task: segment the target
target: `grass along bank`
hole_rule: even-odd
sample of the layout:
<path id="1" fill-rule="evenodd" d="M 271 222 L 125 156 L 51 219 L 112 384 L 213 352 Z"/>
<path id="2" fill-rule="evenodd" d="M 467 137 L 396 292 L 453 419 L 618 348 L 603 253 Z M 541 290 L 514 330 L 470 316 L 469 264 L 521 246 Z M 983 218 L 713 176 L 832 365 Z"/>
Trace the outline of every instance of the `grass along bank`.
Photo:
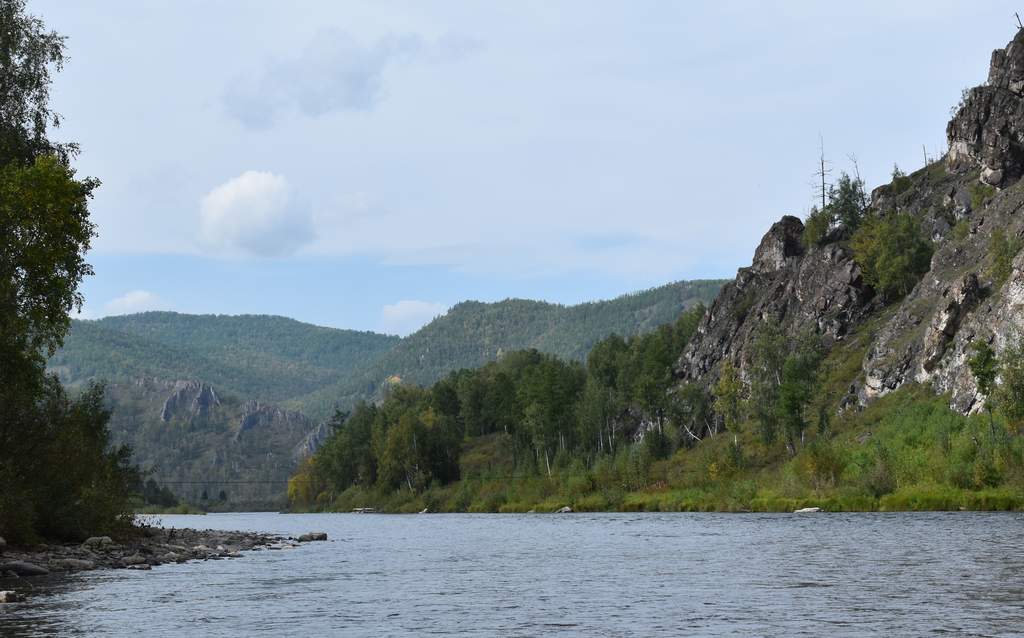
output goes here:
<path id="1" fill-rule="evenodd" d="M 706 439 L 667 458 L 658 459 L 641 443 L 599 458 L 588 468 L 580 460 L 557 461 L 551 476 L 513 469 L 509 437 L 497 433 L 466 442 L 460 460 L 463 478 L 448 485 L 433 485 L 423 491 L 352 486 L 312 510 L 349 511 L 358 507 L 373 507 L 382 512 L 550 512 L 567 505 L 578 511 L 654 511 L 787 512 L 814 505 L 828 511 L 1024 510 L 1024 476 L 1021 471 L 1022 449 L 1021 436 L 997 416 L 992 427 L 987 415 L 963 416 L 948 409 L 946 398 L 933 396 L 927 388 L 911 386 L 880 399 L 861 412 L 849 412 L 835 419 L 827 430 L 811 432 L 797 454 L 792 456 L 780 442 L 766 447 L 746 422 L 737 431 Z"/>

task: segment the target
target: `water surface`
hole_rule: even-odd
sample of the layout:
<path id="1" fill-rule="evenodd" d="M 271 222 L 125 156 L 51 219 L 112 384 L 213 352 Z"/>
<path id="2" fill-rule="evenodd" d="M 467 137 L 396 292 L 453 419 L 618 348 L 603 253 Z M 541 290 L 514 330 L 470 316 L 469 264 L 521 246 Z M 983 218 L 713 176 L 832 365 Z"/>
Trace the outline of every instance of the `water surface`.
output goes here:
<path id="1" fill-rule="evenodd" d="M 617 636 L 742 635 L 794 636 L 921 635 L 1021 635 L 1024 631 L 1024 515 L 973 513 L 778 515 L 740 514 L 409 515 L 405 516 L 338 514 L 286 515 L 257 513 L 162 517 L 167 526 L 254 530 L 294 535 L 309 531 L 327 531 L 331 540 L 291 550 L 254 552 L 241 559 L 159 566 L 148 572 L 100 571 L 49 579 L 34 584 L 30 603 L 0 609 L 0 634 L 7 636 L 408 636 L 452 634 L 486 636 L 585 635 Z"/>

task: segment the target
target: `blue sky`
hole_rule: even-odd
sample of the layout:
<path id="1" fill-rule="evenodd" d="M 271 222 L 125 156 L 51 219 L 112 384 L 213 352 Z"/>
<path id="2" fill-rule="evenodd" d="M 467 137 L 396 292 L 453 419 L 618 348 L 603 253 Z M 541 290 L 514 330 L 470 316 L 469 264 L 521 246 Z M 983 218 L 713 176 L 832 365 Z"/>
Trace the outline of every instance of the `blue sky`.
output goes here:
<path id="1" fill-rule="evenodd" d="M 82 3 L 36 0 L 29 7 L 67 37 L 71 61 L 54 84 L 53 103 L 66 119 L 59 137 L 82 143 L 78 169 L 103 181 L 91 209 L 100 234 L 89 257 L 97 273 L 84 285 L 86 317 L 153 309 L 201 313 L 270 313 L 331 326 L 407 334 L 459 300 L 528 297 L 567 303 L 603 298 L 680 279 L 734 276 L 771 222 L 786 213 L 804 215 L 812 202 L 811 183 L 821 135 L 837 175 L 854 155 L 870 188 L 888 180 L 894 162 L 909 172 L 945 149 L 945 122 L 962 89 L 984 81 L 989 54 L 1013 37 L 1013 4 L 1006 2 L 512 2 L 122 2 Z"/>

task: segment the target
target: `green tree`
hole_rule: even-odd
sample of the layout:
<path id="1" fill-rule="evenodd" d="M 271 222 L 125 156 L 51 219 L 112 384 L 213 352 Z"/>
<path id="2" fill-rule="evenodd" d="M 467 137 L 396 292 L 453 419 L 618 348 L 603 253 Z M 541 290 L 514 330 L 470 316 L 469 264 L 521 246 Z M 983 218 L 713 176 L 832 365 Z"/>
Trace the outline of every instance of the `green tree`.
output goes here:
<path id="1" fill-rule="evenodd" d="M 861 224 L 868 208 L 868 199 L 863 182 L 860 178 L 853 178 L 844 172 L 829 191 L 829 201 L 830 217 L 850 232 L 855 231 Z"/>
<path id="2" fill-rule="evenodd" d="M 713 388 L 715 412 L 722 418 L 726 429 L 735 432 L 738 428 L 742 410 L 742 402 L 743 384 L 732 361 L 727 361 L 722 364 L 718 380 Z"/>
<path id="3" fill-rule="evenodd" d="M 928 271 L 934 247 L 931 242 L 923 236 L 918 220 L 907 213 L 895 213 L 886 216 L 870 215 L 866 217 L 860 227 L 854 234 L 851 241 L 855 259 L 862 269 L 864 280 L 887 300 L 895 300 L 908 294 L 924 273 Z"/>
<path id="4" fill-rule="evenodd" d="M 787 446 L 792 454 L 796 453 L 803 441 L 807 423 L 806 410 L 815 392 L 817 383 L 817 371 L 821 358 L 819 349 L 810 341 L 799 346 L 795 351 L 788 355 L 783 363 L 777 401 L 778 416 L 786 436 Z"/>
<path id="5" fill-rule="evenodd" d="M 807 248 L 812 248 L 823 244 L 828 234 L 831 230 L 833 226 L 834 220 L 829 209 L 820 209 L 817 207 L 812 207 L 805 221 L 804 232 L 802 236 L 802 241 Z"/>
<path id="6" fill-rule="evenodd" d="M 72 144 L 54 144 L 48 138 L 48 128 L 59 123 L 49 106 L 50 72 L 60 68 L 64 58 L 63 37 L 46 30 L 41 21 L 25 12 L 24 1 L 0 1 L 0 256 L 0 463 L 0 535 L 16 542 L 43 537 L 76 538 L 95 533 L 116 533 L 130 524 L 129 488 L 142 485 L 125 448 L 110 448 L 107 413 L 101 386 L 93 386 L 75 400 L 69 399 L 56 379 L 45 372 L 45 356 L 60 347 L 68 328 L 70 311 L 82 304 L 78 284 L 91 270 L 84 257 L 94 233 L 86 203 L 99 182 L 77 179 L 69 163 L 76 149 Z"/>
<path id="7" fill-rule="evenodd" d="M 996 392 L 1000 409 L 1011 422 L 1020 423 L 1024 418 L 1024 339 L 1018 336 L 1003 350 L 1000 374 L 1002 381 Z"/>
<path id="8" fill-rule="evenodd" d="M 51 71 L 61 71 L 65 58 L 65 37 L 47 29 L 40 19 L 26 13 L 24 0 L 3 0 L 0 4 L 0 118 L 0 166 L 14 161 L 29 163 L 40 156 L 55 155 L 65 163 L 78 150 L 75 144 L 55 144 L 48 137 L 48 128 L 60 126 L 60 117 L 50 109 L 49 94 L 51 83 Z"/>
<path id="9" fill-rule="evenodd" d="M 787 342 L 778 325 L 773 323 L 766 323 L 759 327 L 751 342 L 751 354 L 748 368 L 750 373 L 750 395 L 747 401 L 748 411 L 756 422 L 760 436 L 765 445 L 770 445 L 775 441 L 779 427 L 777 406 L 779 395 L 779 388 L 782 382 L 782 370 L 788 348 Z"/>
<path id="10" fill-rule="evenodd" d="M 977 340 L 971 343 L 972 354 L 968 361 L 968 365 L 975 379 L 979 393 L 985 397 L 985 408 L 989 415 L 990 431 L 994 439 L 995 433 L 995 428 L 993 412 L 994 406 L 994 400 L 993 393 L 1000 366 L 997 355 L 987 341 Z"/>

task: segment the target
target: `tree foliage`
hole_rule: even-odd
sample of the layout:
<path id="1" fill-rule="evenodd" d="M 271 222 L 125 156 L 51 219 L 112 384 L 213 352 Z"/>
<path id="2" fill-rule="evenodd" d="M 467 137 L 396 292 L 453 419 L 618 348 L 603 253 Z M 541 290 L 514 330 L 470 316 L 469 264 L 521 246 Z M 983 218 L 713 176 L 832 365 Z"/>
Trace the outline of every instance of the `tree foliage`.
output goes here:
<path id="1" fill-rule="evenodd" d="M 853 236 L 851 242 L 856 262 L 860 265 L 865 281 L 887 300 L 891 301 L 906 296 L 929 269 L 934 248 L 932 242 L 923 235 L 918 220 L 910 214 L 898 212 L 886 215 L 868 215 Z"/>
<path id="2" fill-rule="evenodd" d="M 47 105 L 51 70 L 60 68 L 63 58 L 63 38 L 46 30 L 39 20 L 25 13 L 23 1 L 0 1 L 0 146 L 0 416 L 0 534 L 16 543 L 41 537 L 80 538 L 89 534 L 115 532 L 130 523 L 129 486 L 138 482 L 125 449 L 109 449 L 108 413 L 104 407 L 102 387 L 90 387 L 79 399 L 69 400 L 57 379 L 46 374 L 44 352 L 51 353 L 63 342 L 71 310 L 82 303 L 77 284 L 92 271 L 83 258 L 95 231 L 88 217 L 87 200 L 98 181 L 77 179 L 69 163 L 74 146 L 51 143 L 46 129 L 59 121 Z"/>
<path id="3" fill-rule="evenodd" d="M 829 186 L 827 195 L 828 203 L 822 208 L 813 207 L 806 221 L 803 239 L 806 246 L 811 247 L 823 244 L 834 228 L 841 228 L 847 236 L 856 231 L 867 213 L 869 203 L 863 181 L 858 177 L 852 177 L 844 172 L 835 183 Z"/>
<path id="4" fill-rule="evenodd" d="M 395 386 L 378 406 L 361 403 L 327 441 L 289 487 L 292 498 L 308 504 L 329 501 L 352 487 L 420 492 L 432 485 L 444 485 L 461 478 L 460 456 L 467 441 L 496 436 L 508 447 L 515 472 L 548 476 L 564 465 L 579 461 L 590 464 L 631 446 L 634 433 L 644 432 L 644 452 L 632 460 L 639 462 L 663 457 L 679 446 L 691 444 L 716 429 L 709 396 L 695 385 L 679 393 L 671 392 L 675 382 L 671 371 L 680 352 L 694 334 L 705 309 L 701 306 L 683 313 L 677 321 L 647 334 L 626 339 L 615 335 L 596 343 L 584 365 L 532 350 L 510 352 L 476 370 L 464 369 L 450 374 L 427 389 L 406 385 Z M 680 427 L 691 435 L 672 436 Z"/>

